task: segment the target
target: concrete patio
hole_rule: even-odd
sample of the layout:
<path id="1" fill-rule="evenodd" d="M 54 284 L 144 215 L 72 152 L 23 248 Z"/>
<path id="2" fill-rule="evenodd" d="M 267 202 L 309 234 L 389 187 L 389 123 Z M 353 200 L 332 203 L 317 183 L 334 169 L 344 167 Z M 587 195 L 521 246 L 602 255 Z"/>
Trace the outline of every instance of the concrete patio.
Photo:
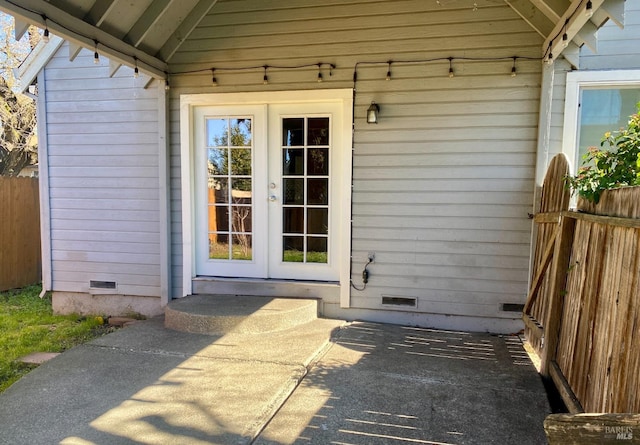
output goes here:
<path id="1" fill-rule="evenodd" d="M 139 323 L 70 350 L 40 366 L 0 395 L 0 444 L 250 444 L 331 444 L 545 444 L 543 421 L 550 411 L 546 393 L 517 336 L 503 336 L 321 319 L 267 333 L 236 331 L 215 335 L 185 333 L 165 328 L 161 317 Z"/>

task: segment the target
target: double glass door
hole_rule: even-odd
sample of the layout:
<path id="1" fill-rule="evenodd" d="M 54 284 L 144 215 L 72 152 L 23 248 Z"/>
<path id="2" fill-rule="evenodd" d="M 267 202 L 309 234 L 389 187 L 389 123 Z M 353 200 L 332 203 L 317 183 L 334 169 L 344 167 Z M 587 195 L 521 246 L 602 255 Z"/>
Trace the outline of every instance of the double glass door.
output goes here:
<path id="1" fill-rule="evenodd" d="M 307 104 L 271 104 L 205 107 L 195 109 L 195 136 L 196 244 L 196 275 L 319 280 L 334 280 L 338 278 L 337 258 L 339 246 L 336 234 L 340 222 L 335 207 L 340 200 L 333 179 L 339 177 L 338 149 L 341 138 L 340 127 L 336 121 L 340 109 L 338 104 L 326 103 Z"/>

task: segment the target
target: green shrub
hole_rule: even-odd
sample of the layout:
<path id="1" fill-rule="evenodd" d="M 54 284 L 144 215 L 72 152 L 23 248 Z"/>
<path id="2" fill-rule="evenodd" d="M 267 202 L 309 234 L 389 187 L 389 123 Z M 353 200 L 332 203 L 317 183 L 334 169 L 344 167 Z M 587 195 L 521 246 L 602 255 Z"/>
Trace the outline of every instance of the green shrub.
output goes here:
<path id="1" fill-rule="evenodd" d="M 590 147 L 587 153 L 583 157 L 583 162 L 576 175 L 567 178 L 567 185 L 581 197 L 598 204 L 602 192 L 607 189 L 629 186 L 640 185 L 640 114 L 634 114 L 630 118 L 627 128 L 605 133 L 599 147 Z M 640 102 L 637 107 L 640 113 Z"/>

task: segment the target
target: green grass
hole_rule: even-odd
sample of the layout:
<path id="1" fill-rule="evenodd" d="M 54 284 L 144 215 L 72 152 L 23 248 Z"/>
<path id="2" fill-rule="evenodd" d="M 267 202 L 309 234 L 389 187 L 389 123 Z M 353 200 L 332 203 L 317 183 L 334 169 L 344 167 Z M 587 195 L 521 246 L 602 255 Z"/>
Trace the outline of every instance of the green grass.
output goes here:
<path id="1" fill-rule="evenodd" d="M 104 325 L 101 317 L 83 317 L 75 315 L 59 316 L 52 313 L 50 297 L 39 298 L 41 287 L 37 285 L 18 290 L 0 292 L 0 392 L 3 391 L 34 367 L 20 363 L 16 360 L 21 357 L 34 352 L 60 352 L 87 341 L 108 332 L 110 328 Z"/>
<path id="2" fill-rule="evenodd" d="M 283 253 L 283 262 L 304 262 L 304 252 L 295 250 L 285 250 Z M 307 252 L 307 263 L 327 263 L 327 252 Z"/>

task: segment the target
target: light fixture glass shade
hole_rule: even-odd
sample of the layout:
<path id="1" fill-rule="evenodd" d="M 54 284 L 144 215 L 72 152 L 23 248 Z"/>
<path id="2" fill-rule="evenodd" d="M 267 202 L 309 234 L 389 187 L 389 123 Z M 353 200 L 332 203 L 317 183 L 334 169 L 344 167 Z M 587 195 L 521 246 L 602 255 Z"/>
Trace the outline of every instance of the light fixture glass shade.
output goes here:
<path id="1" fill-rule="evenodd" d="M 373 101 L 367 111 L 367 123 L 372 124 L 377 124 L 378 122 L 378 114 L 380 109 L 378 105 L 374 102 Z"/>

